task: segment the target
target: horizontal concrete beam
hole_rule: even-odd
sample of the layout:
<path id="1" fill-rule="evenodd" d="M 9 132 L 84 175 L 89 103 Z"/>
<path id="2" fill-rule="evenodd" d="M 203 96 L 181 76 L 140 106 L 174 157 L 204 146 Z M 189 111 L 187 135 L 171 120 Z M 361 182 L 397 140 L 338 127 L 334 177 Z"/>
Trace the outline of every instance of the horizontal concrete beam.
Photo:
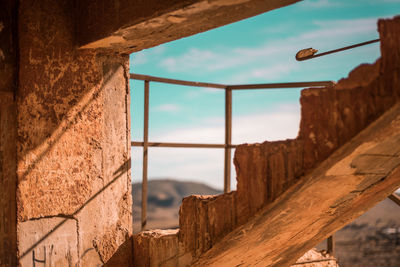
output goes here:
<path id="1" fill-rule="evenodd" d="M 266 206 L 244 225 L 234 230 L 202 256 L 198 262 L 191 266 L 290 266 L 304 253 L 387 197 L 400 186 L 400 104 L 398 104 L 333 154 L 311 173 L 303 178 L 271 204 Z"/>
<path id="2" fill-rule="evenodd" d="M 76 35 L 78 47 L 92 49 L 110 49 L 125 53 L 130 53 L 202 32 L 250 17 L 300 1 L 301 0 L 171 0 L 167 1 L 145 0 L 111 1 L 103 0 L 94 1 L 90 0 L 77 1 L 76 12 L 77 16 Z"/>

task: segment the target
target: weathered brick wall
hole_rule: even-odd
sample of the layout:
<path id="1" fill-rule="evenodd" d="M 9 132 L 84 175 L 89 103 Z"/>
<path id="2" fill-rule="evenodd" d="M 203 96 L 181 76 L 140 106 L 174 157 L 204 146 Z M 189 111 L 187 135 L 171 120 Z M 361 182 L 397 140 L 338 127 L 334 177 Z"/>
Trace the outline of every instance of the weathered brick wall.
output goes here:
<path id="1" fill-rule="evenodd" d="M 102 55 L 92 51 L 79 50 L 75 45 L 74 28 L 74 1 L 56 1 L 52 0 L 36 1 L 26 0 L 19 3 L 19 30 L 20 56 L 19 85 L 17 97 L 17 163 L 18 184 L 17 193 L 17 212 L 19 264 L 30 267 L 34 258 L 38 261 L 46 259 L 46 263 L 55 266 L 97 266 L 107 262 L 121 245 L 129 245 L 132 226 L 131 209 L 130 150 L 128 55 Z M 128 267 L 131 256 L 129 249 L 124 256 Z"/>
<path id="2" fill-rule="evenodd" d="M 280 194 L 296 181 L 303 173 L 303 149 L 302 142 L 297 140 L 285 140 L 287 141 L 269 142 L 265 142 L 262 144 L 246 145 L 242 145 L 236 148 L 234 162 L 236 167 L 237 177 L 236 212 L 238 215 L 238 223 L 243 224 L 251 216 L 257 212 L 260 208 L 276 199 Z"/>
<path id="3" fill-rule="evenodd" d="M 302 107 L 300 131 L 299 137 L 304 143 L 304 166 L 307 171 L 325 159 L 334 151 L 353 137 L 396 103 L 400 95 L 400 39 L 399 35 L 400 23 L 400 16 L 392 20 L 380 20 L 378 24 L 381 41 L 381 58 L 373 64 L 363 64 L 352 71 L 347 78 L 340 80 L 334 88 L 316 89 L 309 89 L 303 90 L 300 99 Z"/>

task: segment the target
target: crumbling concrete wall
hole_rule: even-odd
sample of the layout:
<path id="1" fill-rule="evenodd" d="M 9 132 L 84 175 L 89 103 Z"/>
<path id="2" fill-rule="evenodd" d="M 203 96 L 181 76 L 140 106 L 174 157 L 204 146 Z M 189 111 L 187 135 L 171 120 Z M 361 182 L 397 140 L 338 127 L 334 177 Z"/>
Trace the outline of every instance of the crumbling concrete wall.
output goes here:
<path id="1" fill-rule="evenodd" d="M 17 239 L 16 234 L 16 202 L 15 198 L 16 186 L 16 106 L 14 95 L 15 95 L 17 70 L 16 43 L 15 33 L 16 27 L 16 4 L 14 0 L 6 0 L 1 1 L 0 16 L 0 266 L 16 266 Z"/>
<path id="2" fill-rule="evenodd" d="M 351 72 L 348 77 L 340 80 L 334 88 L 303 90 L 301 96 L 302 113 L 299 138 L 304 141 L 304 169 L 309 170 L 328 157 L 334 151 L 353 137 L 396 103 L 400 97 L 400 39 L 399 35 L 400 27 L 400 17 L 388 20 L 379 20 L 378 26 L 381 42 L 381 57 L 373 64 L 362 64 Z"/>
<path id="3" fill-rule="evenodd" d="M 18 261 L 21 266 L 32 266 L 33 262 L 39 263 L 46 260 L 46 266 L 93 266 L 102 265 L 108 261 L 122 244 L 129 243 L 132 231 L 131 205 L 130 148 L 128 55 L 112 54 L 104 55 L 91 51 L 79 50 L 75 44 L 74 30 L 75 26 L 74 1 L 58 1 L 48 0 L 40 1 L 26 0 L 19 3 L 19 85 L 17 97 L 17 170 L 18 178 L 17 191 Z M 126 259 L 130 258 L 129 250 Z"/>

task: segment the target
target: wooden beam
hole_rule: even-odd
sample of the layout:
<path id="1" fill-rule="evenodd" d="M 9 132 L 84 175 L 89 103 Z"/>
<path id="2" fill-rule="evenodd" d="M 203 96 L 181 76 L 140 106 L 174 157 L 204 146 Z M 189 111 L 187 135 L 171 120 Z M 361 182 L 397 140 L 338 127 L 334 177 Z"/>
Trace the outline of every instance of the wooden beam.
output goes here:
<path id="1" fill-rule="evenodd" d="M 192 266 L 289 266 L 307 251 L 349 223 L 384 199 L 392 192 L 400 187 L 400 116 L 400 104 L 398 104 L 334 153 L 309 174 L 303 177 L 294 185 L 271 204 L 266 206 L 245 224 L 239 227 L 225 237 L 202 256 Z"/>
<path id="2" fill-rule="evenodd" d="M 122 2 L 115 0 L 79 0 L 75 6 L 76 28 L 76 39 L 78 46 L 84 49 L 107 49 L 127 54 L 202 32 L 251 17 L 262 13 L 298 2 L 299 0 L 215 0 L 170 0 L 166 1 L 148 0 L 126 0 Z"/>

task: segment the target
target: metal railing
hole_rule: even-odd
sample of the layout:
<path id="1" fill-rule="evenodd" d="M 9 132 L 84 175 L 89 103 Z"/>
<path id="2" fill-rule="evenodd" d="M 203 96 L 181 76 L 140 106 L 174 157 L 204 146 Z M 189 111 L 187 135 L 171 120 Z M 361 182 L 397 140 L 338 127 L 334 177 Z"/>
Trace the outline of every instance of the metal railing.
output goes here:
<path id="1" fill-rule="evenodd" d="M 130 74 L 131 79 L 144 81 L 144 119 L 143 142 L 135 141 L 131 141 L 131 146 L 139 147 L 143 147 L 143 170 L 142 193 L 141 227 L 143 231 L 146 227 L 147 221 L 147 206 L 148 184 L 148 147 L 190 148 L 222 148 L 225 150 L 224 161 L 224 193 L 230 192 L 231 156 L 231 149 L 236 147 L 237 145 L 232 144 L 232 91 L 235 90 L 273 89 L 311 87 L 320 87 L 333 86 L 335 82 L 329 81 L 295 82 L 283 83 L 250 84 L 236 85 L 231 85 L 211 83 L 198 82 L 179 80 L 151 76 L 138 74 Z M 225 90 L 225 140 L 224 144 L 186 143 L 156 142 L 149 142 L 148 138 L 149 128 L 149 100 L 150 82 L 166 83 L 171 84 L 198 87 L 207 87 Z"/>
<path id="2" fill-rule="evenodd" d="M 336 84 L 332 81 L 292 82 L 286 83 L 245 84 L 241 85 L 230 85 L 211 83 L 197 82 L 180 80 L 164 78 L 138 74 L 130 74 L 130 79 L 139 80 L 144 81 L 144 119 L 143 142 L 137 141 L 132 141 L 130 146 L 139 147 L 143 147 L 142 193 L 141 218 L 141 229 L 145 231 L 147 222 L 147 207 L 148 185 L 148 147 L 155 147 L 184 148 L 222 148 L 225 150 L 224 159 L 224 193 L 230 192 L 231 170 L 231 149 L 236 147 L 237 145 L 232 144 L 232 90 L 274 89 L 311 87 L 329 87 Z M 156 142 L 149 142 L 148 138 L 149 128 L 149 102 L 150 82 L 166 83 L 184 86 L 203 87 L 213 88 L 225 90 L 225 144 L 186 143 Z M 328 252 L 334 253 L 334 241 L 332 235 L 327 241 Z"/>

